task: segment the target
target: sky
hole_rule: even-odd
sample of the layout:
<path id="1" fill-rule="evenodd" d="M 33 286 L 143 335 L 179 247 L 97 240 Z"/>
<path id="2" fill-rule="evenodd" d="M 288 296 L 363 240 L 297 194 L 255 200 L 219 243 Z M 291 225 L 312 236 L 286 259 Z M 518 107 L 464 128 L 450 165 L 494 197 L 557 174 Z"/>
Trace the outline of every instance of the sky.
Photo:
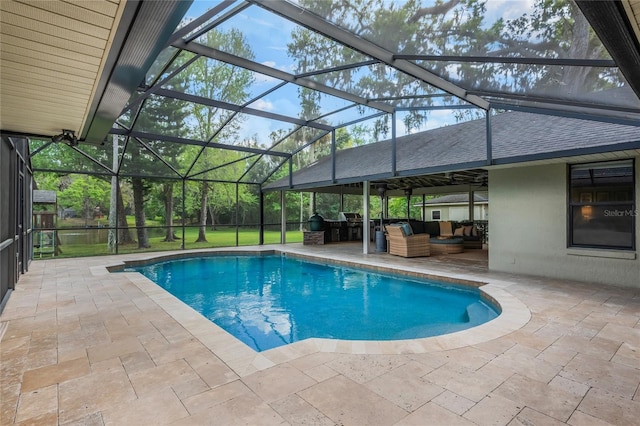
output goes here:
<path id="1" fill-rule="evenodd" d="M 290 73 L 294 72 L 294 60 L 287 55 L 287 44 L 290 40 L 290 34 L 297 26 L 285 19 L 267 12 L 257 6 L 251 6 L 218 27 L 221 30 L 240 29 L 255 53 L 255 62 Z M 252 108 L 298 118 L 300 109 L 295 89 L 287 86 L 251 104 Z M 490 0 L 486 3 L 488 22 L 492 23 L 500 17 L 511 19 L 522 15 L 524 9 L 531 8 L 534 0 Z M 269 146 L 268 135 L 274 130 L 291 126 L 270 120 L 253 118 L 245 122 L 241 130 L 241 138 L 258 136 L 258 143 Z M 421 131 L 456 123 L 452 111 L 438 110 L 430 113 L 428 121 L 425 126 L 415 131 Z M 218 0 L 196 0 L 184 18 L 188 20 L 199 16 L 208 9 L 218 4 Z M 273 86 L 276 80 L 267 76 L 260 76 L 254 83 L 251 94 L 261 93 Z M 402 136 L 408 132 L 399 113 L 396 122 L 396 136 Z"/>

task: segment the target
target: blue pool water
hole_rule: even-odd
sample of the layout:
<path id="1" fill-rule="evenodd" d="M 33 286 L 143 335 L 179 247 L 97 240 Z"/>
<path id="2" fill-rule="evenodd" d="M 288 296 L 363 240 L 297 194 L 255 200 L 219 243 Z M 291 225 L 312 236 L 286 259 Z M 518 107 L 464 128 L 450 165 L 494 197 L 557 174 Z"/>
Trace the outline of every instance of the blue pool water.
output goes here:
<path id="1" fill-rule="evenodd" d="M 193 258 L 163 262 L 127 269 L 141 273 L 255 350 L 261 351 L 313 337 L 354 340 L 389 340 L 418 338 L 444 334 L 472 327 L 490 320 L 498 315 L 496 310 L 482 299 L 477 289 L 378 273 L 362 269 L 314 263 L 279 255 L 257 256 L 240 255 Z"/>

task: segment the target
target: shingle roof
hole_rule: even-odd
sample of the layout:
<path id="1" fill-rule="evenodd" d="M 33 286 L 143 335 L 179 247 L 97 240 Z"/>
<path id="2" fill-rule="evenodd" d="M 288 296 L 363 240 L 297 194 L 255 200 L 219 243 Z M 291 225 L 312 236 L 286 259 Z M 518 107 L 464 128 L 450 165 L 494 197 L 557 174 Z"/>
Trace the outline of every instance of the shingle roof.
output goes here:
<path id="1" fill-rule="evenodd" d="M 48 190 L 33 190 L 33 203 L 45 203 L 52 204 L 56 203 L 56 197 L 57 199 L 56 191 Z"/>
<path id="2" fill-rule="evenodd" d="M 462 194 L 451 194 L 437 197 L 430 199 L 425 200 L 425 205 L 440 204 L 455 204 L 459 203 L 461 204 L 465 204 L 469 202 L 469 193 L 464 193 Z M 488 201 L 488 198 L 480 195 L 474 192 L 474 203 L 483 203 Z"/>
<path id="3" fill-rule="evenodd" d="M 580 119 L 520 112 L 507 112 L 491 117 L 491 138 L 493 164 L 506 164 L 529 160 L 577 155 L 595 150 L 599 152 L 627 149 L 640 147 L 640 127 Z M 406 176 L 475 168 L 487 166 L 486 119 L 481 119 L 396 138 L 396 169 L 398 174 Z M 348 183 L 392 177 L 391 158 L 392 143 L 390 139 L 382 142 L 336 151 L 336 183 Z M 292 174 L 293 186 L 321 186 L 334 184 L 331 174 L 331 157 L 327 156 L 313 164 Z M 289 177 L 267 184 L 264 189 L 283 189 L 289 187 Z"/>

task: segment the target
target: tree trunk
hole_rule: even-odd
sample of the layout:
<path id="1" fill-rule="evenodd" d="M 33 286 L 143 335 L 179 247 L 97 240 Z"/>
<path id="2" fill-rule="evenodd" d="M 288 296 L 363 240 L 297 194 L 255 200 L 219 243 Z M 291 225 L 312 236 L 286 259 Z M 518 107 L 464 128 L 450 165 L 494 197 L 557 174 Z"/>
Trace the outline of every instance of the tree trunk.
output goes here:
<path id="1" fill-rule="evenodd" d="M 118 208 L 117 214 L 119 232 L 118 235 L 118 244 L 129 244 L 135 242 L 130 233 L 129 230 L 125 212 L 123 199 L 121 189 L 119 185 L 117 186 Z"/>
<path id="2" fill-rule="evenodd" d="M 173 191 L 174 183 L 165 183 L 162 185 L 164 202 L 165 212 L 165 239 L 162 241 L 169 242 L 174 242 L 177 238 L 174 232 L 173 223 Z"/>
<path id="3" fill-rule="evenodd" d="M 207 206 L 208 206 L 207 200 L 208 196 L 208 182 L 202 182 L 201 190 L 200 209 L 200 223 L 198 237 L 196 242 L 207 242 L 206 235 Z"/>
<path id="4" fill-rule="evenodd" d="M 211 230 L 214 231 L 216 230 L 216 225 L 218 222 L 216 219 L 216 215 L 214 209 L 210 206 L 208 206 L 209 217 L 211 217 Z"/>
<path id="5" fill-rule="evenodd" d="M 138 248 L 149 248 L 150 246 L 148 238 L 148 234 L 144 224 L 146 220 L 144 210 L 144 184 L 142 178 L 132 178 L 132 182 L 134 203 L 134 211 L 136 230 L 138 241 Z"/>

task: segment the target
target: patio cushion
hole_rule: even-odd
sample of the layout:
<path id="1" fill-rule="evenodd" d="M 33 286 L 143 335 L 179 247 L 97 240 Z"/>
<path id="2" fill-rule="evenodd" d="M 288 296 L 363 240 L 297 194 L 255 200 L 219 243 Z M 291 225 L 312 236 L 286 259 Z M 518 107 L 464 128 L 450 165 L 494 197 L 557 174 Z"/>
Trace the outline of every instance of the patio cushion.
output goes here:
<path id="1" fill-rule="evenodd" d="M 448 221 L 441 221 L 440 223 L 439 221 L 440 231 L 440 236 L 453 236 L 452 222 Z"/>
<path id="2" fill-rule="evenodd" d="M 413 235 L 413 231 L 412 228 L 409 223 L 403 223 L 402 222 L 401 227 L 405 236 L 409 236 Z"/>
<path id="3" fill-rule="evenodd" d="M 464 239 L 460 237 L 451 238 L 443 239 L 439 239 L 435 237 L 434 237 L 430 239 L 430 244 L 438 244 L 436 245 L 443 244 L 450 244 L 448 245 L 460 244 L 460 245 L 464 244 Z"/>

